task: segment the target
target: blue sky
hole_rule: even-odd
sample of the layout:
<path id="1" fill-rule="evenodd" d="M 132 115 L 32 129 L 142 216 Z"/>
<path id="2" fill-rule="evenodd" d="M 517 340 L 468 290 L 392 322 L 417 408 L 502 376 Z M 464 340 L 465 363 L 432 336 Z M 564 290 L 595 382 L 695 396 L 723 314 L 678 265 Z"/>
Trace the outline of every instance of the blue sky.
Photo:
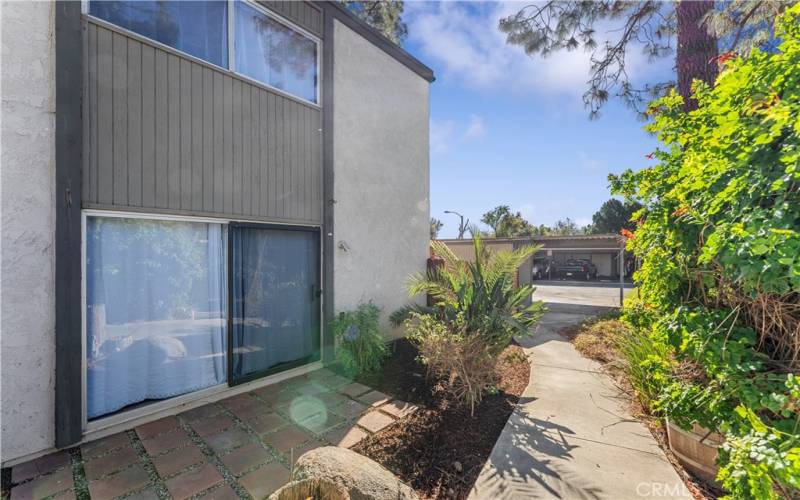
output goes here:
<path id="1" fill-rule="evenodd" d="M 592 215 L 609 196 L 607 174 L 630 168 L 638 169 L 650 163 L 644 156 L 656 147 L 656 140 L 642 130 L 643 123 L 618 101 L 604 106 L 600 120 L 589 121 L 581 99 L 588 77 L 589 55 L 582 50 L 555 54 L 545 59 L 526 56 L 520 47 L 505 45 L 504 35 L 497 30 L 497 20 L 520 9 L 523 3 L 455 2 L 407 2 L 404 18 L 410 31 L 403 47 L 434 70 L 437 80 L 431 87 L 431 215 L 445 222 L 440 237 L 457 236 L 458 217 L 442 213 L 447 210 L 459 211 L 476 223 L 483 213 L 500 204 L 506 204 L 519 211 L 533 224 L 549 224 L 567 216 L 582 225 L 590 222 Z M 668 77 L 671 61 L 651 63 L 634 50 L 627 62 L 633 81 L 653 80 L 653 76 Z"/>

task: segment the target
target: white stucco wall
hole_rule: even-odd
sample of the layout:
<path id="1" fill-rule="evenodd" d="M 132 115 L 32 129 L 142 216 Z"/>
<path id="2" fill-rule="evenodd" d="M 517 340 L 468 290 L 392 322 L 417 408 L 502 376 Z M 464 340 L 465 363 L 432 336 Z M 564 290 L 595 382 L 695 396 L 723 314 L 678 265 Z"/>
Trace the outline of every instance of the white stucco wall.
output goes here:
<path id="1" fill-rule="evenodd" d="M 2 42 L 0 61 L 2 108 L 0 135 L 0 257 L 0 369 L 2 381 L 2 433 L 0 437 L 0 454 L 3 462 L 52 447 L 54 443 L 54 231 L 55 223 L 54 200 L 55 164 L 54 138 L 55 96 L 54 78 L 55 57 L 54 4 L 50 2 L 5 2 L 0 2 L 0 26 Z"/>
<path id="2" fill-rule="evenodd" d="M 388 335 L 397 336 L 401 332 L 388 326 L 388 315 L 409 301 L 405 286 L 408 275 L 425 270 L 429 239 L 429 83 L 424 79 L 344 25 L 336 21 L 334 29 L 334 230 L 334 306 L 337 311 L 353 308 L 362 302 L 372 301 L 382 309 L 382 319 Z M 341 241 L 347 247 L 346 251 L 338 248 Z"/>

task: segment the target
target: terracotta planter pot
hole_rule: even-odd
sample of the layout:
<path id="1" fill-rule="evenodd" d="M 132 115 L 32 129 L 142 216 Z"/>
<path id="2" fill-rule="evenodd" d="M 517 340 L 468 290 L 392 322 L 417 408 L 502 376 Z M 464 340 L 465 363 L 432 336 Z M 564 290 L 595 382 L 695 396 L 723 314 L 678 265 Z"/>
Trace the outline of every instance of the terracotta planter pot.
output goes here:
<path id="1" fill-rule="evenodd" d="M 686 469 L 709 483 L 719 487 L 719 485 L 715 480 L 718 470 L 716 462 L 718 455 L 718 449 L 725 440 L 722 435 L 694 424 L 692 431 L 688 432 L 667 420 L 667 429 L 669 445 L 671 450 Z"/>

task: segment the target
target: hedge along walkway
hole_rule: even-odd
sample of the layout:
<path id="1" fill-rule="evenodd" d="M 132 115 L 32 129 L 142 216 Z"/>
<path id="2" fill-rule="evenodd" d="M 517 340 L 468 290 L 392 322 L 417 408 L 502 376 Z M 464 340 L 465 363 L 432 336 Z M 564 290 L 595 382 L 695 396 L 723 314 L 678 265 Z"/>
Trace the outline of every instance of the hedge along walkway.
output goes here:
<path id="1" fill-rule="evenodd" d="M 413 405 L 390 400 L 386 395 L 324 369 L 315 372 L 212 403 L 68 450 L 62 451 L 13 467 L 11 473 L 11 499 L 65 499 L 76 498 L 175 499 L 194 498 L 213 499 L 264 498 L 289 480 L 291 465 L 306 451 L 325 445 L 350 447 L 372 433 L 377 432 L 416 409 Z"/>
<path id="2" fill-rule="evenodd" d="M 568 341 L 557 333 L 563 327 L 580 322 L 596 311 L 586 306 L 561 306 L 550 304 L 550 310 L 542 320 L 535 335 L 521 342 L 531 360 L 531 379 L 480 474 L 470 495 L 470 499 L 561 498 L 605 498 L 617 500 L 637 498 L 693 498 L 645 425 L 628 414 L 626 402 L 599 364 L 580 355 Z"/>

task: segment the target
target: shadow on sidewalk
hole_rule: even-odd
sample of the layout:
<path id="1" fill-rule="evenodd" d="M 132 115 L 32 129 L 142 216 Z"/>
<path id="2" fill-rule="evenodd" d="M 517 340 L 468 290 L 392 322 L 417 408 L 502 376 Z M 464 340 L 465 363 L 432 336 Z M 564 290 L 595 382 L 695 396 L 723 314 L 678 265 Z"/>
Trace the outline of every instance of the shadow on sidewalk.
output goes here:
<path id="1" fill-rule="evenodd" d="M 514 413 L 508 421 L 503 443 L 497 442 L 503 453 L 499 456 L 493 453 L 490 474 L 484 477 L 476 487 L 471 498 L 484 498 L 501 499 L 542 497 L 542 493 L 546 492 L 549 498 L 580 499 L 591 499 L 602 498 L 602 488 L 592 484 L 591 477 L 576 474 L 573 470 L 567 470 L 562 464 L 573 459 L 572 451 L 580 447 L 568 442 L 567 438 L 576 434 L 568 427 L 551 422 Z M 567 490 L 553 488 L 554 483 L 565 486 Z"/>

